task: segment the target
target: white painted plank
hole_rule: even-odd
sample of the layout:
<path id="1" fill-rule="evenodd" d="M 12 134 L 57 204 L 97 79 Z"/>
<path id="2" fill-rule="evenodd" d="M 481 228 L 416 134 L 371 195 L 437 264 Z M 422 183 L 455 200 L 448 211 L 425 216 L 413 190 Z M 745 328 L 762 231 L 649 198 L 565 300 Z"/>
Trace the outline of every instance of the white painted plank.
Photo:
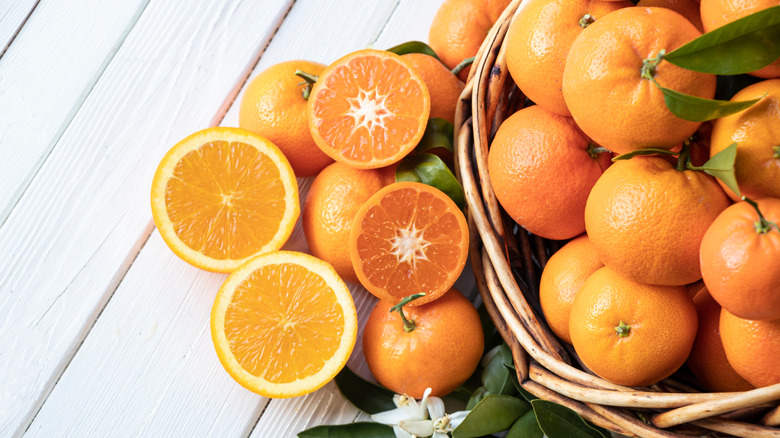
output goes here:
<path id="1" fill-rule="evenodd" d="M 289 0 L 255 2 L 225 1 L 155 0 L 150 3 L 0 231 L 0 369 L 0 437 L 22 431 L 43 402 L 150 233 L 149 187 L 156 164 L 170 146 L 195 130 L 205 127 L 257 52 L 265 46 L 290 5 Z M 68 422 L 69 409 L 79 410 L 66 393 L 66 410 L 48 410 L 38 421 Z M 71 18 L 71 26 L 89 26 L 93 15 Z M 91 421 L 111 424 L 114 419 L 95 417 Z M 81 377 L 81 382 L 100 377 L 102 372 Z M 178 341 L 186 345 L 197 333 Z M 157 296 L 147 294 L 147 303 L 153 303 Z M 123 380 L 128 389 L 134 383 Z"/>
<path id="2" fill-rule="evenodd" d="M 0 54 L 2 54 L 9 45 L 17 33 L 25 23 L 26 20 L 33 10 L 38 2 L 38 0 L 7 0 L 0 3 Z"/>
<path id="3" fill-rule="evenodd" d="M 64 131 L 147 4 L 149 0 L 132 0 L 117 2 L 109 2 L 98 0 L 75 0 L 71 1 L 44 1 L 39 4 L 9 48 L 0 60 L 0 156 L 4 157 L 0 162 L 0 224 L 2 224 Z"/>

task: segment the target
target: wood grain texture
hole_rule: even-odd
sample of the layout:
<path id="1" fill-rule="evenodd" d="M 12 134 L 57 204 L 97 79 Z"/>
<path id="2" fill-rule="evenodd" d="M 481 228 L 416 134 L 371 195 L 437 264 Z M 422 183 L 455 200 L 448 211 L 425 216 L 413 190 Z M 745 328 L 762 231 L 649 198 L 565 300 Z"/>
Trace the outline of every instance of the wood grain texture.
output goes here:
<path id="1" fill-rule="evenodd" d="M 35 8 L 39 0 L 16 0 L 0 2 L 0 57 L 4 53 Z"/>
<path id="2" fill-rule="evenodd" d="M 258 2 L 220 1 L 155 0 L 150 3 L 67 128 L 0 231 L 0 337 L 0 437 L 24 431 L 108 301 L 150 233 L 149 186 L 158 161 L 170 146 L 195 130 L 205 127 L 256 53 L 265 47 L 291 4 L 291 0 L 278 0 Z M 95 19 L 92 15 L 69 17 L 68 26 L 89 26 Z M 57 412 L 52 417 L 42 416 L 40 420 L 67 421 L 68 412 Z M 100 378 L 92 374 L 80 377 L 80 381 Z M 92 418 L 110 424 L 114 418 Z M 154 302 L 156 295 L 146 295 L 148 302 Z M 158 295 L 169 292 L 157 289 Z"/>

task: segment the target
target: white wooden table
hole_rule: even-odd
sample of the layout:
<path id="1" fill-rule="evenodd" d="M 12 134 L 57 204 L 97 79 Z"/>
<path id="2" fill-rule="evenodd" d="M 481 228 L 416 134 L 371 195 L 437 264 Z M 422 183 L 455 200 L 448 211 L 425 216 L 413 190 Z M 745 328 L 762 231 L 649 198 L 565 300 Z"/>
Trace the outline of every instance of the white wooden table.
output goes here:
<path id="1" fill-rule="evenodd" d="M 366 418 L 340 395 L 333 382 L 311 395 L 285 400 L 270 400 L 249 392 L 233 382 L 218 362 L 209 334 L 209 314 L 213 299 L 225 276 L 201 271 L 178 259 L 163 243 L 151 220 L 149 193 L 153 172 L 164 153 L 180 139 L 211 124 L 237 126 L 237 109 L 245 79 L 280 61 L 303 58 L 327 64 L 348 52 L 367 47 L 385 48 L 409 40 L 427 40 L 428 27 L 442 0 L 0 0 L 0 437 L 25 435 L 30 437 L 143 436 L 287 437 L 314 425 L 350 422 Z M 375 302 L 359 286 L 352 286 L 362 323 Z M 366 375 L 359 341 L 349 367 Z M 300 226 L 286 247 L 307 250 Z M 310 181 L 300 180 L 302 199 Z"/>

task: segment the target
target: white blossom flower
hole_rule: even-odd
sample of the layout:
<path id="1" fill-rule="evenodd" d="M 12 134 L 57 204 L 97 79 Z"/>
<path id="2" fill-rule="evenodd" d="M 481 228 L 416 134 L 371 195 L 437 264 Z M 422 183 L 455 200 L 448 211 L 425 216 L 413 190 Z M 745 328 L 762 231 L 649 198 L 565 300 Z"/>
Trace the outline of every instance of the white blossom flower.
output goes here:
<path id="1" fill-rule="evenodd" d="M 393 399 L 396 409 L 372 415 L 372 419 L 377 422 L 393 426 L 396 438 L 414 438 L 421 437 L 448 438 L 450 433 L 460 424 L 468 413 L 468 411 L 459 411 L 450 415 L 445 413 L 444 401 L 437 397 L 430 397 L 431 388 L 427 388 L 420 403 L 413 398 L 406 395 L 394 395 Z"/>

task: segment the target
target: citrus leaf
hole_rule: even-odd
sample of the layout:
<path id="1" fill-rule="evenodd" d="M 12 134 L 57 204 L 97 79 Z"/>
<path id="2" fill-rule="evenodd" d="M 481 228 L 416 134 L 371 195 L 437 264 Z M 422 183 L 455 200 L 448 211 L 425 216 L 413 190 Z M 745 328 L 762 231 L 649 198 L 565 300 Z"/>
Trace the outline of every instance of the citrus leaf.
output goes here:
<path id="1" fill-rule="evenodd" d="M 432 48 L 423 42 L 419 41 L 410 41 L 395 46 L 386 50 L 386 51 L 394 53 L 398 55 L 402 55 L 406 54 L 417 53 L 425 54 L 433 57 L 439 60 L 438 56 Z"/>
<path id="2" fill-rule="evenodd" d="M 780 57 L 780 6 L 774 6 L 739 19 L 705 34 L 670 52 L 663 58 L 671 63 L 690 70 L 720 75 L 733 75 L 755 71 L 772 63 Z"/>
<path id="3" fill-rule="evenodd" d="M 632 158 L 636 156 L 657 155 L 675 155 L 678 153 L 663 149 L 651 148 L 646 149 L 639 149 L 628 153 L 622 154 L 612 158 L 613 162 L 622 160 L 626 160 Z"/>
<path id="4" fill-rule="evenodd" d="M 474 408 L 477 404 L 489 394 L 484 387 L 480 386 L 473 392 L 466 406 L 466 410 L 470 410 Z"/>
<path id="5" fill-rule="evenodd" d="M 748 101 L 733 102 L 727 101 L 706 99 L 681 93 L 677 91 L 663 87 L 658 86 L 663 93 L 666 105 L 673 114 L 682 119 L 690 121 L 699 122 L 711 120 L 729 115 L 743 110 L 758 102 L 761 98 Z"/>
<path id="6" fill-rule="evenodd" d="M 719 179 L 730 189 L 740 197 L 741 194 L 736 180 L 734 166 L 737 150 L 737 143 L 733 143 L 719 152 L 708 160 L 704 165 L 694 169 L 701 170 Z"/>
<path id="7" fill-rule="evenodd" d="M 431 154 L 424 153 L 407 156 L 401 161 L 396 169 L 396 182 L 409 181 L 424 183 L 440 190 L 449 196 L 459 208 L 463 208 L 465 204 L 465 196 L 462 187 L 455 177 L 443 161 L 438 156 Z"/>
<path id="8" fill-rule="evenodd" d="M 423 136 L 416 147 L 415 152 L 420 153 L 428 151 L 432 149 L 442 148 L 454 153 L 453 138 L 454 127 L 452 123 L 440 118 L 430 118 L 428 122 Z"/>
<path id="9" fill-rule="evenodd" d="M 531 410 L 519 418 L 512 426 L 505 438 L 542 438 L 544 434 L 538 424 L 535 413 Z"/>
<path id="10" fill-rule="evenodd" d="M 357 408 L 369 414 L 374 414 L 394 409 L 396 408 L 392 400 L 394 393 L 380 386 L 367 381 L 358 376 L 345 366 L 337 375 L 334 380 L 341 393 Z"/>
<path id="11" fill-rule="evenodd" d="M 490 394 L 483 399 L 467 414 L 462 423 L 455 428 L 452 434 L 453 438 L 468 438 L 479 437 L 508 429 L 517 419 L 530 410 L 530 404 L 515 397 L 503 395 L 494 395 Z"/>
<path id="12" fill-rule="evenodd" d="M 539 425 L 544 434 L 551 438 L 567 437 L 574 438 L 609 438 L 609 436 L 585 422 L 576 412 L 564 406 L 544 400 L 539 399 L 531 402 L 534 411 Z"/>
<path id="13" fill-rule="evenodd" d="M 359 422 L 357 423 L 329 426 L 319 426 L 302 431 L 297 434 L 297 438 L 362 438 L 366 437 L 387 438 L 396 438 L 392 427 L 387 425 L 369 422 Z"/>
<path id="14" fill-rule="evenodd" d="M 511 370 L 507 365 L 512 366 L 513 364 L 510 348 L 505 344 L 502 344 L 499 348 L 498 354 L 493 358 L 484 370 L 482 374 L 482 382 L 484 387 L 490 394 L 505 395 L 515 395 L 517 392 L 511 378 L 512 374 Z"/>

